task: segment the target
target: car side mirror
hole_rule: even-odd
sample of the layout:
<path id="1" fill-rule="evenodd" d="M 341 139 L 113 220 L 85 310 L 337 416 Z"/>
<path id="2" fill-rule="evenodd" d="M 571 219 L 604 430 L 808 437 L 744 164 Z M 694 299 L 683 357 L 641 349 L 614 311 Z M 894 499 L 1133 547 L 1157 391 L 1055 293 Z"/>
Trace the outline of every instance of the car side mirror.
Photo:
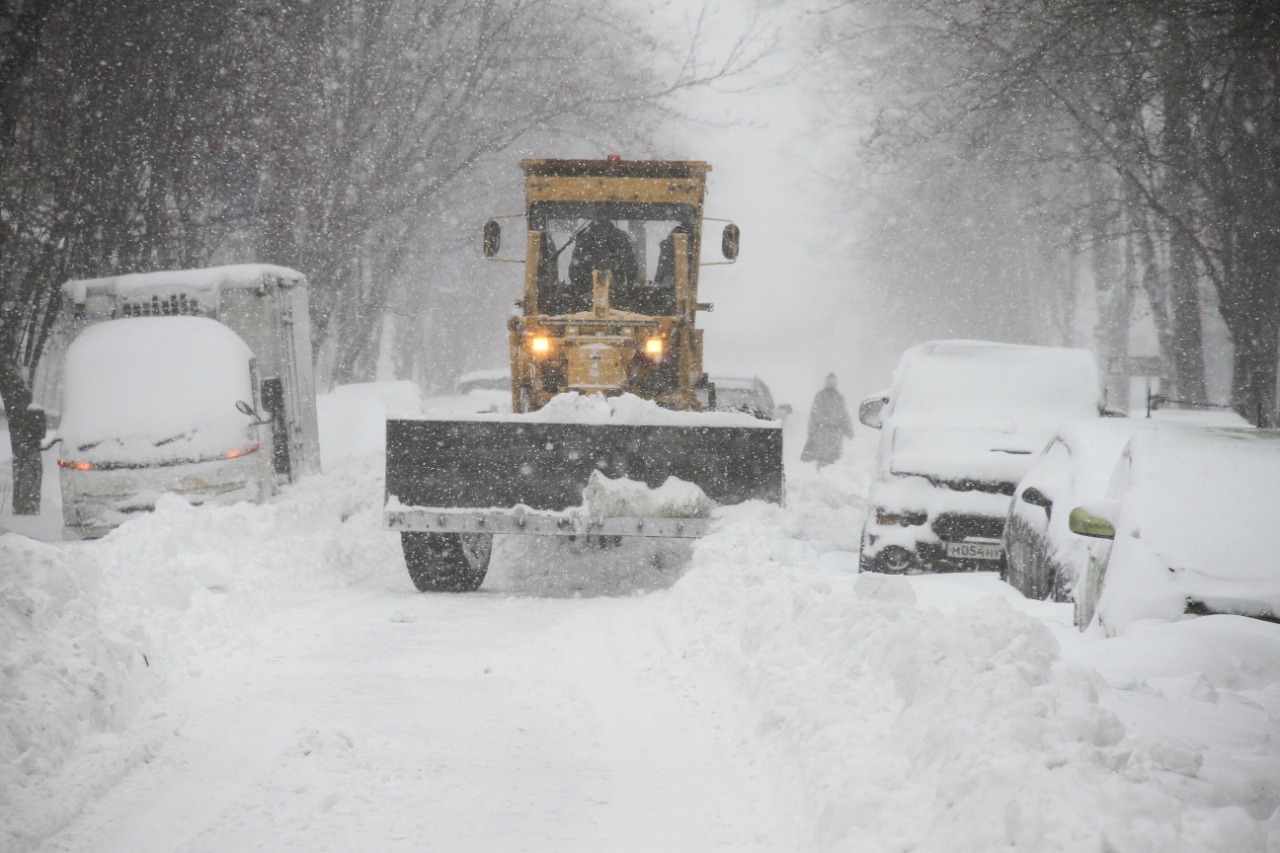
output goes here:
<path id="1" fill-rule="evenodd" d="M 257 412 L 256 412 L 251 404 L 243 400 L 235 402 L 236 407 L 238 411 L 247 416 L 254 419 L 251 426 L 257 426 L 271 423 L 274 418 L 274 411 L 265 418 Z"/>
<path id="2" fill-rule="evenodd" d="M 483 233 L 483 253 L 486 258 L 492 258 L 497 256 L 501 245 L 501 228 L 499 223 L 495 220 L 491 219 L 486 222 Z"/>
<path id="3" fill-rule="evenodd" d="M 1115 528 L 1111 522 L 1089 512 L 1083 507 L 1076 507 L 1071 512 L 1068 519 L 1068 527 L 1071 532 L 1084 536 L 1109 540 L 1115 538 Z"/>
<path id="4" fill-rule="evenodd" d="M 884 396 L 877 396 L 865 399 L 859 404 L 858 415 L 859 421 L 864 425 L 879 430 L 883 425 L 882 414 L 883 407 L 887 404 L 888 398 Z"/>
<path id="5" fill-rule="evenodd" d="M 1042 508 L 1048 515 L 1054 502 L 1036 487 L 1027 487 L 1021 494 L 1021 500 L 1029 504 Z"/>
<path id="6" fill-rule="evenodd" d="M 736 224 L 731 223 L 725 226 L 722 235 L 722 253 L 725 258 L 729 260 L 736 260 L 739 253 L 740 235 L 740 230 Z"/>

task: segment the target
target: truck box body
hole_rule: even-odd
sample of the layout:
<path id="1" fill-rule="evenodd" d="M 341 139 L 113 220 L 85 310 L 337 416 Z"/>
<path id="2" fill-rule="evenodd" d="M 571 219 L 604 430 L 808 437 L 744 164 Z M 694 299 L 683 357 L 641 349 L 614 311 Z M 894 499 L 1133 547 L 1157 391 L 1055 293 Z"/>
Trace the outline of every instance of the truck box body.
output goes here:
<path id="1" fill-rule="evenodd" d="M 68 341 L 88 326 L 113 319 L 160 316 L 201 316 L 216 320 L 238 334 L 256 356 L 264 410 L 275 415 L 272 432 L 274 467 L 283 483 L 320 471 L 320 460 L 306 280 L 301 273 L 283 266 L 247 264 L 202 269 L 153 272 L 86 280 L 73 280 L 64 284 L 64 333 Z"/>
<path id="2" fill-rule="evenodd" d="M 265 499 L 280 484 L 320 471 L 319 447 L 305 278 L 294 270 L 266 265 L 242 265 L 206 269 L 149 273 L 66 282 L 59 336 L 70 344 L 50 363 L 60 389 L 61 475 L 67 538 L 100 535 L 137 512 L 151 509 L 160 493 L 177 493 L 194 503 Z"/>

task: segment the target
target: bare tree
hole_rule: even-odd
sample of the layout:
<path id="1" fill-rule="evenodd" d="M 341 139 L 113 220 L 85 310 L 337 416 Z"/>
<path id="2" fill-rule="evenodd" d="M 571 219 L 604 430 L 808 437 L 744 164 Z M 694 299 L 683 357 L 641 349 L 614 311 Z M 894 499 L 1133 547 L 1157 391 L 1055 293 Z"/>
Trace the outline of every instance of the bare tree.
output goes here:
<path id="1" fill-rule="evenodd" d="M 297 266 L 312 278 L 314 339 L 334 354 L 333 374 L 340 380 L 372 377 L 389 306 L 408 319 L 405 329 L 441 328 L 440 318 L 422 316 L 448 308 L 467 327 L 468 315 L 500 312 L 496 289 L 484 296 L 423 269 L 459 245 L 460 227 L 494 202 L 495 169 L 521 146 L 553 145 L 557 154 L 586 154 L 602 143 L 643 146 L 672 92 L 722 79 L 752 61 L 741 49 L 720 65 L 697 60 L 696 34 L 685 61 L 664 72 L 655 71 L 645 37 L 614 10 L 579 10 L 555 0 L 215 0 L 198 4 L 158 4 L 144 0 L 1 0 L 0 27 L 0 392 L 10 415 L 21 512 L 38 507 L 40 416 L 31 406 L 31 379 L 57 311 L 59 284 L 69 278 L 255 259 Z M 436 337 L 417 335 L 417 346 L 439 347 Z"/>
<path id="2" fill-rule="evenodd" d="M 1010 238 L 1038 242 L 1051 252 L 1070 247 L 1082 233 L 1095 260 L 1086 267 L 1109 279 L 1117 266 L 1105 257 L 1107 241 L 1120 241 L 1152 310 L 1169 373 L 1181 397 L 1205 401 L 1204 316 L 1214 308 L 1206 288 L 1217 289 L 1217 305 L 1236 345 L 1232 402 L 1244 415 L 1267 424 L 1275 417 L 1277 313 L 1276 206 L 1261 199 L 1278 186 L 1275 102 L 1279 9 L 1270 4 L 1178 0 L 1157 4 L 1108 4 L 1082 0 L 1059 2 L 918 0 L 875 7 L 875 19 L 861 18 L 839 45 L 873 46 L 874 60 L 891 69 L 893 87 L 875 142 L 911 171 L 920 147 L 957 152 L 960 168 L 970 169 L 977 155 L 971 143 L 979 129 L 1001 145 L 1004 168 L 989 171 L 1004 193 L 1030 211 L 1048 204 L 1073 224 L 1019 231 Z M 1133 289 L 1118 291 L 1100 277 L 1105 306 L 1126 308 Z M 1071 174 L 1094 174 L 1098 165 L 1112 172 L 1117 180 L 1072 181 Z M 1103 337 L 1112 351 L 1122 347 L 1113 324 Z M 865 62 L 850 49 L 848 62 Z"/>

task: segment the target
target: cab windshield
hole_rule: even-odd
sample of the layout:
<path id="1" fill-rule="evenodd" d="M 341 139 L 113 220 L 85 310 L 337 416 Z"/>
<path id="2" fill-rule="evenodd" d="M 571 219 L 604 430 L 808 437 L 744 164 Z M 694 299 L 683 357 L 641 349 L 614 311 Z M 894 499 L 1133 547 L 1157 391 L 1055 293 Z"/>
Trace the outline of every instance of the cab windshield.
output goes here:
<path id="1" fill-rule="evenodd" d="M 696 214 L 692 205 L 646 203 L 538 202 L 530 209 L 529 228 L 543 233 L 538 278 L 540 311 L 549 314 L 564 314 L 590 310 L 592 302 L 592 272 L 606 270 L 611 273 L 610 304 L 615 309 L 653 315 L 675 314 L 675 287 L 674 234 L 687 233 L 691 242 L 691 257 L 697 258 Z"/>

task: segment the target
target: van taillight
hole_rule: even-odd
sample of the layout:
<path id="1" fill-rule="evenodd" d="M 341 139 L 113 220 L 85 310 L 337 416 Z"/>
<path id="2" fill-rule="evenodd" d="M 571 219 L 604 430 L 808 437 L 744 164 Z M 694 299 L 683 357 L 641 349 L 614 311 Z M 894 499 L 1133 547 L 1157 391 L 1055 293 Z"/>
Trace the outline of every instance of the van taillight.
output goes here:
<path id="1" fill-rule="evenodd" d="M 226 451 L 224 457 L 228 459 L 238 458 L 256 452 L 260 449 L 260 444 L 256 443 L 246 448 L 237 448 Z"/>
<path id="2" fill-rule="evenodd" d="M 59 459 L 57 463 L 60 468 L 72 470 L 83 471 L 94 470 L 96 466 L 92 463 L 87 461 L 76 461 Z"/>

